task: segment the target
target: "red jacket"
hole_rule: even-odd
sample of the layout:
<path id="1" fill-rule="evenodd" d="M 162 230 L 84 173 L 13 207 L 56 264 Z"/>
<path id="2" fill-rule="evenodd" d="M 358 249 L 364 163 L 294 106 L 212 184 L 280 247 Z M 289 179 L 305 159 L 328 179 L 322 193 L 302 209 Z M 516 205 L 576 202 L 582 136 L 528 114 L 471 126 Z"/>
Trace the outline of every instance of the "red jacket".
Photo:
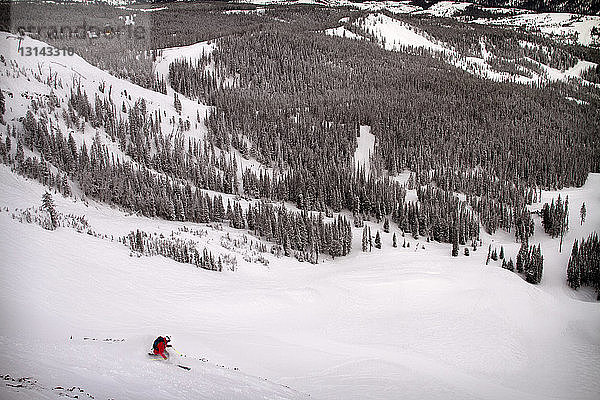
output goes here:
<path id="1" fill-rule="evenodd" d="M 155 349 L 153 350 L 155 355 L 160 355 L 165 359 L 167 359 L 167 357 L 164 353 L 167 345 L 166 346 L 166 342 L 163 338 L 163 340 L 158 342 L 157 344 L 157 348 L 153 348 Z"/>

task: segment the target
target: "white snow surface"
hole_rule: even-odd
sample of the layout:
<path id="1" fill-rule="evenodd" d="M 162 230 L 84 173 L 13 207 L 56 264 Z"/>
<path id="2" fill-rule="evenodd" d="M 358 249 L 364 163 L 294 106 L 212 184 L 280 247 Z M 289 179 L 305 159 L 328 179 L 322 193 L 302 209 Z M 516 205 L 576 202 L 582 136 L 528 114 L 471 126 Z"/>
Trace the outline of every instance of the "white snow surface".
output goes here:
<path id="1" fill-rule="evenodd" d="M 406 237 L 410 248 L 391 248 L 391 233 L 382 233 L 383 248 L 372 253 L 360 253 L 361 228 L 353 230 L 353 252 L 347 257 L 323 260 L 316 266 L 267 255 L 269 266 L 241 260 L 244 250 L 226 249 L 221 245 L 224 234 L 242 241 L 244 231 L 139 217 L 108 206 L 54 195 L 59 213 L 85 215 L 93 230 L 107 238 L 88 235 L 63 226 L 52 233 L 34 224 L 21 223 L 10 217 L 20 209 L 39 206 L 45 187 L 14 174 L 5 166 L 0 164 L 0 319 L 0 342 L 6 350 L 0 354 L 3 376 L 32 378 L 21 383 L 7 380 L 0 386 L 0 399 L 55 398 L 76 393 L 66 390 L 78 386 L 78 398 L 175 399 L 336 399 L 507 399 L 596 399 L 600 389 L 600 311 L 593 292 L 584 288 L 576 292 L 565 286 L 565 271 L 572 243 L 600 227 L 600 173 L 590 175 L 584 188 L 559 191 L 570 198 L 570 230 L 565 237 L 562 253 L 558 253 L 558 241 L 544 234 L 538 216 L 532 244 L 541 243 L 545 270 L 541 284 L 534 287 L 493 261 L 486 267 L 487 246 L 504 247 L 507 257 L 515 258 L 519 247 L 512 234 L 481 235 L 485 245 L 470 256 L 450 257 L 450 246 Z M 8 65 L 0 65 L 2 91 L 12 94 L 5 117 L 10 123 L 23 114 L 32 96 L 51 92 L 47 80 L 55 71 L 64 83 L 54 91 L 62 99 L 70 88 L 72 76 L 80 77 L 90 98 L 104 81 L 118 104 L 131 101 L 122 92 L 125 88 L 133 101 L 144 96 L 150 110 L 160 109 L 175 117 L 171 92 L 168 96 L 145 90 L 100 71 L 77 56 L 50 58 L 20 57 L 16 51 L 16 37 L 1 33 L 0 50 Z M 162 257 L 130 257 L 130 252 L 115 239 L 137 229 L 169 235 L 183 226 L 207 230 L 207 236 L 188 237 L 215 254 L 229 254 L 238 258 L 237 271 L 209 272 Z M 155 336 L 170 334 L 176 350 L 168 363 L 150 360 L 146 354 Z M 355 159 L 367 165 L 376 139 L 366 125 L 361 127 Z M 196 57 L 209 43 L 164 52 L 157 68 L 160 74 L 168 60 L 185 55 Z M 182 97 L 184 116 L 193 118 L 204 106 Z M 588 211 L 587 221 L 580 226 L 578 212 L 584 200 Z M 543 202 L 549 202 L 558 192 L 542 192 Z M 367 221 L 374 235 L 382 225 Z M 24 45 L 45 46 L 26 37 Z M 176 367 L 178 363 L 193 367 L 190 372 Z M 401 245 L 403 240 L 397 227 L 392 224 Z"/>
<path id="2" fill-rule="evenodd" d="M 474 4 L 467 2 L 442 1 L 432 5 L 428 9 L 414 13 L 417 14 L 426 14 L 439 17 L 452 17 L 464 11 L 468 7 Z"/>
<path id="3" fill-rule="evenodd" d="M 343 26 L 341 26 L 336 28 L 332 28 L 325 30 L 325 34 L 332 36 L 336 36 L 345 38 L 354 39 L 363 39 L 363 37 L 354 33 Z"/>
<path id="4" fill-rule="evenodd" d="M 386 10 L 398 14 L 410 13 L 424 9 L 419 6 L 413 4 L 409 1 L 366 1 L 364 2 L 347 2 L 349 6 L 364 10 L 373 11 L 377 11 Z M 343 2 L 339 5 L 344 5 Z"/>
<path id="5" fill-rule="evenodd" d="M 516 274 L 500 268 L 499 262 L 485 266 L 487 245 L 504 246 L 507 257 L 515 258 L 518 247 L 510 234 L 482 235 L 484 246 L 470 256 L 450 257 L 450 246 L 408 239 L 411 248 L 391 248 L 391 234 L 383 233 L 383 250 L 360 253 L 360 228 L 354 230 L 353 252 L 347 257 L 325 260 L 316 266 L 271 256 L 269 267 L 241 261 L 237 272 L 214 273 L 159 257 L 132 257 L 122 244 L 62 227 L 51 233 L 34 224 L 20 223 L 10 217 L 19 208 L 37 206 L 45 189 L 38 183 L 13 175 L 6 166 L 0 166 L 0 239 L 2 255 L 0 289 L 1 314 L 0 341 L 8 349 L 0 354 L 3 373 L 15 378 L 30 377 L 38 382 L 19 388 L 0 385 L 0 398 L 45 399 L 74 386 L 98 398 L 225 399 L 235 398 L 396 399 L 400 392 L 405 399 L 545 399 L 549 398 L 596 399 L 599 391 L 600 353 L 600 308 L 589 290 L 572 291 L 565 284 L 565 269 L 572 243 L 600 226 L 600 174 L 591 174 L 584 188 L 560 191 L 569 195 L 571 230 L 567 233 L 562 254 L 557 252 L 558 242 L 545 235 L 536 216 L 536 234 L 530 242 L 543 244 L 544 274 L 541 284 L 533 287 Z M 136 229 L 167 234 L 181 226 L 210 230 L 208 235 L 196 240 L 217 252 L 219 234 L 242 235 L 236 230 L 215 231 L 205 226 L 143 218 L 92 202 L 88 204 L 54 195 L 59 212 L 86 216 L 95 232 L 117 236 Z M 149 360 L 145 353 L 159 334 L 171 334 L 176 351 L 168 363 Z M 584 200 L 589 211 L 586 223 L 579 226 L 578 209 Z M 544 202 L 556 196 L 557 192 L 543 192 Z M 193 367 L 189 372 L 176 367 L 176 362 Z M 368 222 L 374 234 L 381 226 Z"/>
<path id="6" fill-rule="evenodd" d="M 354 154 L 354 158 L 355 168 L 357 169 L 360 167 L 364 168 L 366 177 L 368 176 L 370 171 L 370 162 L 371 156 L 374 152 L 375 148 L 375 135 L 371 133 L 371 127 L 366 125 L 361 125 L 359 128 L 359 135 L 357 138 L 357 147 Z"/>
<path id="7" fill-rule="evenodd" d="M 363 19 L 359 20 L 358 24 L 366 29 L 372 34 L 380 38 L 382 45 L 386 50 L 400 50 L 402 46 L 415 47 L 423 47 L 435 51 L 447 51 L 444 47 L 434 43 L 410 25 L 385 15 L 386 14 L 370 14 Z"/>

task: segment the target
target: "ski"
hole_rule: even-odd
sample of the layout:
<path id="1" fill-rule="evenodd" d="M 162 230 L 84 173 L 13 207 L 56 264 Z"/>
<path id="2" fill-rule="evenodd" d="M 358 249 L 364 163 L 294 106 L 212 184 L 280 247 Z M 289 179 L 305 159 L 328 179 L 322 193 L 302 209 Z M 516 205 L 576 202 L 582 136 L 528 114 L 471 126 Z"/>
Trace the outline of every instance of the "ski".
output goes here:
<path id="1" fill-rule="evenodd" d="M 152 359 L 159 361 L 163 360 L 161 356 L 160 358 L 160 355 L 156 355 L 153 353 L 149 352 L 148 355 L 148 356 L 152 357 Z M 179 364 L 176 364 L 177 367 L 187 370 L 191 370 L 191 367 Z"/>

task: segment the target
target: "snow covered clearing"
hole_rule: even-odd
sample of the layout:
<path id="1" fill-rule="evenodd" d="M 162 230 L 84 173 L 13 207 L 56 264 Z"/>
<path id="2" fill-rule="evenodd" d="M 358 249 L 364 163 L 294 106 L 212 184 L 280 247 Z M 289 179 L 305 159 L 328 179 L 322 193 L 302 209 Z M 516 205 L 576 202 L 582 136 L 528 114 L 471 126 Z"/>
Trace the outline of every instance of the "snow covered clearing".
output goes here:
<path id="1" fill-rule="evenodd" d="M 167 10 L 169 8 L 165 6 L 161 7 L 141 8 L 135 8 L 123 6 L 119 6 L 115 8 L 117 8 L 130 11 L 150 12 L 151 12 Z"/>
<path id="2" fill-rule="evenodd" d="M 576 102 L 577 104 L 584 105 L 588 105 L 589 103 L 589 102 L 581 100 L 581 99 L 574 98 L 569 96 L 566 96 L 568 97 L 564 97 L 568 100 Z"/>
<path id="3" fill-rule="evenodd" d="M 354 161 L 356 169 L 363 168 L 365 171 L 365 176 L 368 176 L 370 171 L 370 159 L 375 150 L 375 135 L 371 133 L 371 127 L 366 125 L 361 125 L 359 128 L 359 135 L 357 138 L 357 147 L 354 154 Z"/>
<path id="4" fill-rule="evenodd" d="M 600 310 L 585 290 L 574 292 L 565 285 L 565 269 L 572 242 L 600 227 L 600 174 L 592 174 L 583 188 L 560 191 L 569 195 L 571 225 L 560 255 L 557 240 L 545 235 L 536 217 L 536 233 L 530 243 L 541 243 L 545 261 L 543 282 L 535 287 L 494 262 L 485 267 L 486 246 L 505 247 L 506 256 L 514 258 L 518 248 L 511 234 L 483 235 L 483 246 L 469 257 L 451 258 L 449 246 L 401 236 L 393 226 L 401 244 L 405 238 L 412 246 L 391 248 L 391 233 L 382 233 L 383 248 L 376 253 L 360 253 L 360 228 L 354 230 L 354 249 L 350 256 L 326 261 L 316 266 L 271 256 L 269 267 L 241 261 L 236 272 L 215 273 L 160 257 L 132 257 L 122 244 L 62 227 L 53 232 L 10 218 L 16 209 L 37 206 L 45 189 L 39 184 L 14 175 L 4 166 L 0 167 L 0 241 L 2 248 L 0 295 L 2 318 L 0 341 L 11 348 L 0 355 L 5 374 L 38 380 L 21 389 L 2 385 L 2 398 L 44 398 L 65 388 L 79 387 L 97 398 L 256 398 L 377 399 L 408 398 L 544 399 L 551 398 L 596 399 L 600 384 L 594 377 L 600 372 Z M 167 233 L 183 225 L 209 231 L 197 241 L 204 246 L 218 246 L 217 238 L 231 230 L 215 231 L 206 226 L 137 217 L 93 202 L 89 204 L 55 195 L 58 212 L 85 215 L 95 232 L 117 236 L 136 228 Z M 191 372 L 146 358 L 147 351 L 158 334 L 171 334 L 175 348 L 187 357 L 174 355 L 169 363 L 192 366 Z M 578 209 L 583 200 L 589 209 L 587 222 L 579 226 Z M 558 192 L 543 192 L 543 201 L 549 201 Z M 380 227 L 367 221 L 374 233 Z"/>
<path id="5" fill-rule="evenodd" d="M 443 52 L 447 50 L 442 46 L 433 42 L 424 36 L 424 32 L 417 32 L 416 28 L 383 14 L 370 14 L 364 18 L 357 21 L 356 25 L 378 38 L 383 48 L 387 50 L 394 50 L 398 51 L 405 47 L 412 47 L 417 48 L 422 47 L 434 51 Z"/>
<path id="6" fill-rule="evenodd" d="M 463 12 L 467 7 L 472 6 L 472 3 L 464 2 L 446 1 L 442 1 L 432 5 L 432 6 L 427 9 L 422 11 L 415 12 L 415 14 L 422 14 L 448 18 L 454 16 Z"/>
<path id="7" fill-rule="evenodd" d="M 586 70 L 591 68 L 595 68 L 597 64 L 587 61 L 582 60 L 578 60 L 577 64 L 567 70 L 563 71 L 553 68 L 541 63 L 536 63 L 543 68 L 546 73 L 547 80 L 556 81 L 567 81 L 570 79 L 575 79 L 580 81 L 585 84 L 591 85 L 595 85 L 600 88 L 600 85 L 586 80 L 581 78 L 582 73 Z M 534 59 L 530 61 L 535 62 Z"/>
<path id="8" fill-rule="evenodd" d="M 420 6 L 412 4 L 410 1 L 366 1 L 364 2 L 347 2 L 349 6 L 357 8 L 362 10 L 375 11 L 379 11 L 386 10 L 393 13 L 400 14 L 410 13 L 424 9 Z M 344 2 L 340 2 L 340 6 L 344 4 Z"/>
<path id="9" fill-rule="evenodd" d="M 223 12 L 226 14 L 263 14 L 267 11 L 266 10 L 265 8 L 258 8 L 254 9 L 239 9 L 227 10 Z"/>
<path id="10" fill-rule="evenodd" d="M 216 46 L 214 42 L 200 42 L 191 45 L 185 46 L 162 49 L 154 65 L 154 69 L 157 74 L 164 79 L 168 79 L 169 69 L 170 64 L 176 61 L 185 59 L 189 61 L 194 61 L 200 59 L 201 57 L 210 55 Z M 173 92 L 174 92 L 170 85 L 167 85 L 167 94 L 172 96 Z M 214 65 L 207 65 L 207 70 L 214 68 Z"/>
<path id="11" fill-rule="evenodd" d="M 560 36 L 569 41 L 587 46 L 598 44 L 600 40 L 600 37 L 592 35 L 592 29 L 600 27 L 600 16 L 590 16 L 565 13 L 522 13 L 524 14 L 493 19 L 483 18 L 472 21 L 474 23 L 490 25 L 503 25 L 523 28 L 534 31 L 539 31 L 543 33 Z"/>
<path id="12" fill-rule="evenodd" d="M 345 26 L 341 26 L 336 28 L 332 28 L 325 30 L 325 34 L 332 36 L 336 36 L 344 38 L 355 39 L 357 40 L 364 39 L 362 36 L 358 35 L 344 27 Z"/>

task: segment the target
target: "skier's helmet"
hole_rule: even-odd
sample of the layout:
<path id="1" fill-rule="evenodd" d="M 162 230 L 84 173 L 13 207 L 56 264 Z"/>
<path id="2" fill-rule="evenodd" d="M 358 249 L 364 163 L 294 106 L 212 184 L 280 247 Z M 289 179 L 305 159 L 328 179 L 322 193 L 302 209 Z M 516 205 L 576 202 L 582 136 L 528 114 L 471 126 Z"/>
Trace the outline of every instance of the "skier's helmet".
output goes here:
<path id="1" fill-rule="evenodd" d="M 170 336 L 166 335 L 168 336 L 165 336 L 165 339 L 167 343 L 171 341 L 171 340 Z"/>

